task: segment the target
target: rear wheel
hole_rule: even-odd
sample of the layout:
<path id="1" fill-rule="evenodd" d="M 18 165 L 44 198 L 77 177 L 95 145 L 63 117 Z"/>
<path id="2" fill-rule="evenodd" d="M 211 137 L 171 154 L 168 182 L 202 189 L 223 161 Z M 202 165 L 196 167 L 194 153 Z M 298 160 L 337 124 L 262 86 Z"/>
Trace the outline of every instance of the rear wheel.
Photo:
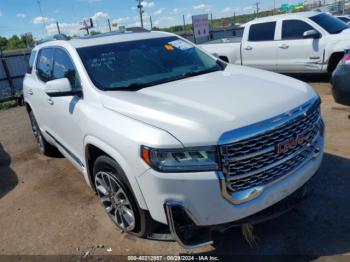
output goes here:
<path id="1" fill-rule="evenodd" d="M 147 237 L 152 233 L 155 224 L 147 211 L 143 210 L 139 207 L 131 190 L 131 187 L 121 167 L 111 158 L 103 155 L 96 159 L 93 172 L 96 191 L 101 201 L 101 204 L 112 221 L 117 227 L 126 232 L 141 237 Z"/>
<path id="2" fill-rule="evenodd" d="M 38 124 L 34 115 L 32 111 L 30 111 L 29 114 L 31 124 L 33 133 L 39 148 L 40 152 L 45 155 L 48 156 L 52 157 L 53 156 L 59 156 L 60 154 L 56 147 L 55 147 L 46 141 L 44 137 L 43 137 Z"/>

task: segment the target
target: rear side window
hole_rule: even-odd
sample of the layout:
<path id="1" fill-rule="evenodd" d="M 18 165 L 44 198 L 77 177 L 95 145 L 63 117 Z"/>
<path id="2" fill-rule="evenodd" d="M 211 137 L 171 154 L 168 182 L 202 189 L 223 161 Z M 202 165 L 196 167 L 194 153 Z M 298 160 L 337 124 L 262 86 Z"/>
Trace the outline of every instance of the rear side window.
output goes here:
<path id="1" fill-rule="evenodd" d="M 57 48 L 55 51 L 54 59 L 53 74 L 53 79 L 57 79 L 66 78 L 70 81 L 72 88 L 74 89 L 81 88 L 78 86 L 80 81 L 78 81 L 77 77 L 77 73 L 74 65 L 70 57 L 64 50 Z"/>
<path id="2" fill-rule="evenodd" d="M 47 49 L 42 49 L 39 53 L 37 61 L 37 72 L 38 76 L 42 81 L 46 82 L 52 79 L 52 73 L 53 59 L 54 49 L 50 48 L 45 48 Z"/>
<path id="3" fill-rule="evenodd" d="M 284 20 L 282 26 L 282 40 L 299 39 L 303 39 L 303 36 L 304 32 L 315 29 L 305 22 L 300 20 Z"/>
<path id="4" fill-rule="evenodd" d="M 28 66 L 27 71 L 27 73 L 31 74 L 32 72 L 33 67 L 35 58 L 36 56 L 37 51 L 36 53 L 36 51 L 32 51 L 30 57 Z"/>
<path id="5" fill-rule="evenodd" d="M 262 41 L 273 41 L 274 39 L 276 24 L 276 22 L 266 22 L 268 23 L 264 23 L 254 24 L 250 26 L 249 34 L 249 38 L 248 40 L 253 42 Z"/>
<path id="6" fill-rule="evenodd" d="M 338 17 L 338 19 L 342 20 L 342 21 L 347 23 L 350 22 L 350 18 L 342 17 Z"/>

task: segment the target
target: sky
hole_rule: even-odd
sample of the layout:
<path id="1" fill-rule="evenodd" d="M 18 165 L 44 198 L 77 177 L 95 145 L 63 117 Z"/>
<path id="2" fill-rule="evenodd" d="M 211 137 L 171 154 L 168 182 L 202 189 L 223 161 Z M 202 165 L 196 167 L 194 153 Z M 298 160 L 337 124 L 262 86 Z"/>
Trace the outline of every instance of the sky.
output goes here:
<path id="1" fill-rule="evenodd" d="M 15 34 L 23 34 L 27 32 L 31 32 L 35 38 L 40 38 L 57 33 L 56 22 L 58 20 L 62 32 L 70 35 L 75 34 L 84 33 L 80 29 L 81 25 L 79 23 L 84 19 L 92 17 L 96 26 L 95 30 L 104 32 L 108 30 L 107 19 L 119 27 L 123 25 L 127 27 L 140 25 L 136 0 L 0 0 L 0 35 L 9 37 Z M 182 15 L 185 15 L 186 22 L 190 24 L 192 15 L 206 13 L 212 13 L 214 18 L 232 16 L 234 12 L 238 14 L 254 12 L 256 0 L 149 0 L 143 2 L 145 27 L 150 28 L 150 15 L 152 18 L 153 26 L 162 27 L 167 27 L 173 25 L 182 24 Z M 274 0 L 259 0 L 261 10 L 271 9 L 274 5 Z M 275 0 L 277 8 L 283 3 L 287 3 L 291 4 L 301 2 L 303 0 Z"/>

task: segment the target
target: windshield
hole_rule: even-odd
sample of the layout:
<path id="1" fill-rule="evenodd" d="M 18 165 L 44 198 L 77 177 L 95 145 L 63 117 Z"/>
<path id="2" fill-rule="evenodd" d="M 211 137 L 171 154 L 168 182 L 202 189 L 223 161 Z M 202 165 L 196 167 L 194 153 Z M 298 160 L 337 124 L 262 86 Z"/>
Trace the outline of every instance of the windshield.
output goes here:
<path id="1" fill-rule="evenodd" d="M 186 42 L 177 37 L 167 37 L 163 38 L 159 38 L 117 43 L 88 47 L 77 49 L 91 79 L 98 89 L 105 90 L 122 90 L 131 91 L 154 85 L 172 81 L 201 74 L 222 70 L 222 68 L 217 61 L 197 48 L 193 45 Z"/>
<path id="2" fill-rule="evenodd" d="M 323 13 L 317 15 L 309 18 L 315 22 L 323 28 L 329 33 L 331 34 L 335 34 L 339 33 L 348 28 L 349 28 L 349 25 L 337 18 L 327 14 Z"/>

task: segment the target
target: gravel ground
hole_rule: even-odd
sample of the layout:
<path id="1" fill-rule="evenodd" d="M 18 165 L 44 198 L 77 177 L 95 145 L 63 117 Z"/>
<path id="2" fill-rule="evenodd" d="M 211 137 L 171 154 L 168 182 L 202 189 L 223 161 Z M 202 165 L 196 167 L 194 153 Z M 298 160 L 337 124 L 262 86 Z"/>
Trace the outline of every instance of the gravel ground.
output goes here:
<path id="1" fill-rule="evenodd" d="M 320 171 L 311 181 L 314 190 L 306 200 L 295 211 L 269 222 L 254 227 L 257 245 L 252 248 L 244 240 L 239 229 L 233 229 L 215 236 L 215 245 L 189 251 L 183 249 L 173 242 L 164 242 L 140 239 L 123 234 L 114 227 L 100 206 L 97 198 L 74 167 L 65 158 L 48 158 L 39 154 L 31 132 L 30 125 L 24 108 L 19 107 L 0 111 L 0 255 L 22 254 L 31 255 L 69 255 L 94 254 L 98 255 L 121 254 L 150 254 L 178 254 L 191 253 L 207 255 L 232 254 L 237 255 L 308 255 L 310 259 L 346 254 L 350 254 L 350 123 L 349 117 L 350 109 L 339 105 L 335 104 L 330 93 L 330 86 L 326 79 L 316 83 L 313 79 L 307 79 L 322 96 L 322 110 L 326 125 L 326 154 Z M 321 259 L 327 261 L 328 257 Z"/>

